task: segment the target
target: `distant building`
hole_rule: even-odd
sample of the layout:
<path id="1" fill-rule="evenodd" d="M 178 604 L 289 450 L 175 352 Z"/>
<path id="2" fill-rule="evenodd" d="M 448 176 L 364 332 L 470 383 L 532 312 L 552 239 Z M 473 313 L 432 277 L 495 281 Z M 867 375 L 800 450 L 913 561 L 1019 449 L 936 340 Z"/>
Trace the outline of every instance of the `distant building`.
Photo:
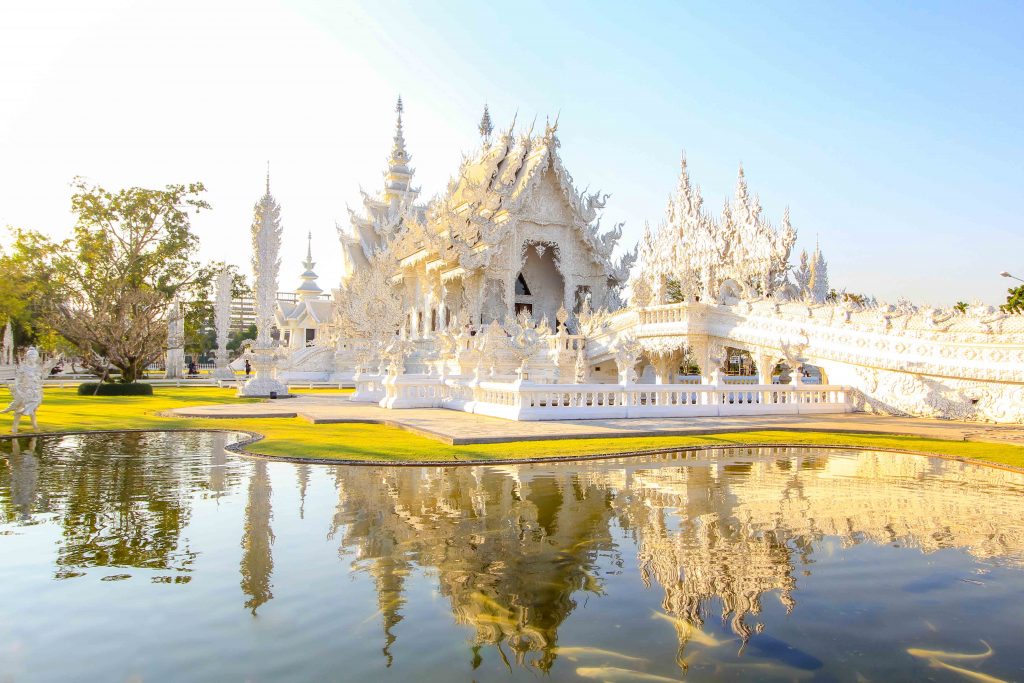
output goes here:
<path id="1" fill-rule="evenodd" d="M 307 258 L 303 263 L 303 272 L 300 277 L 301 283 L 294 293 L 278 293 L 276 316 L 276 323 L 282 345 L 289 348 L 301 348 L 316 344 L 318 330 L 332 318 L 332 302 L 329 294 L 325 294 L 316 282 L 318 277 L 314 270 L 315 264 L 311 256 L 311 232 L 308 236 Z"/>

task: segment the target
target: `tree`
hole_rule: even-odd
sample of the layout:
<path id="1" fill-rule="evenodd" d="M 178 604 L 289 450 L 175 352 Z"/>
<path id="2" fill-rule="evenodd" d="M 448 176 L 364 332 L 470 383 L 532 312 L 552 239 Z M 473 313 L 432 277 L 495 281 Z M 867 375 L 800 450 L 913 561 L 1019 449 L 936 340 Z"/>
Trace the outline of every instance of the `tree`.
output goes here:
<path id="1" fill-rule="evenodd" d="M 255 340 L 257 335 L 257 327 L 254 323 L 241 330 L 235 331 L 230 334 L 227 348 L 233 352 L 237 352 L 245 340 Z"/>
<path id="2" fill-rule="evenodd" d="M 196 356 L 205 355 L 217 346 L 214 320 L 214 281 L 217 273 L 226 268 L 232 275 L 231 295 L 233 299 L 253 295 L 246 281 L 245 276 L 239 273 L 237 266 L 219 262 L 215 262 L 204 266 L 197 271 L 195 283 L 190 289 L 194 295 L 183 308 L 185 327 L 185 350 Z"/>
<path id="3" fill-rule="evenodd" d="M 968 302 L 962 301 L 957 301 L 953 307 L 953 309 L 957 311 L 962 314 L 967 312 L 969 306 Z"/>
<path id="4" fill-rule="evenodd" d="M 12 246 L 7 250 L 0 249 L 0 327 L 11 322 L 15 348 L 33 344 L 46 352 L 73 352 L 73 347 L 56 332 L 44 319 L 43 312 L 50 290 L 48 273 L 39 266 L 47 260 L 50 248 L 48 241 L 33 232 L 10 228 Z"/>
<path id="5" fill-rule="evenodd" d="M 206 188 L 200 183 L 169 185 L 161 191 L 135 187 L 112 192 L 78 178 L 73 183 L 72 209 L 78 218 L 72 238 L 60 244 L 49 243 L 45 237 L 33 235 L 50 253 L 38 266 L 38 270 L 48 271 L 49 304 L 45 315 L 51 326 L 80 349 L 85 363 L 96 373 L 106 377 L 109 365 L 119 369 L 121 382 L 135 382 L 146 366 L 159 358 L 164 351 L 167 334 L 167 309 L 174 296 L 186 297 L 200 292 L 211 271 L 194 265 L 198 242 L 191 230 L 190 213 L 211 208 L 201 197 Z"/>
<path id="6" fill-rule="evenodd" d="M 840 290 L 832 288 L 829 292 L 825 299 L 827 302 L 838 303 L 850 303 L 862 307 L 868 305 L 873 299 L 864 294 L 849 292 L 844 289 Z"/>
<path id="7" fill-rule="evenodd" d="M 1013 313 L 1024 314 L 1024 284 L 1017 287 L 1008 289 L 1008 294 L 1006 303 L 1001 306 L 1001 310 L 1008 313 Z"/>

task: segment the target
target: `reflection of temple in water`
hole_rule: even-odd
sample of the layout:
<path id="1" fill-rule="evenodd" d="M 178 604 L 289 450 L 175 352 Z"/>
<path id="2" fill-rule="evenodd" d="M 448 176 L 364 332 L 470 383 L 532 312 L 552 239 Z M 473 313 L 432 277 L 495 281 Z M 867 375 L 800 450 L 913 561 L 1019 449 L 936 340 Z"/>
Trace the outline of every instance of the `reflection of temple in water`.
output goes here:
<path id="1" fill-rule="evenodd" d="M 828 537 L 844 544 L 896 544 L 928 552 L 955 547 L 980 559 L 1024 567 L 1024 521 L 1017 513 L 1024 490 L 1022 475 L 958 462 L 888 453 L 787 448 L 742 448 L 582 463 L 437 468 L 280 466 L 276 471 L 298 487 L 299 517 L 305 515 L 305 495 L 311 477 L 334 476 L 338 497 L 330 534 L 355 553 L 354 569 L 372 578 L 383 628 L 383 651 L 389 662 L 402 619 L 408 577 L 414 570 L 432 575 L 456 622 L 471 630 L 475 666 L 480 646 L 492 645 L 501 658 L 548 670 L 557 655 L 559 632 L 581 599 L 604 591 L 599 572 L 613 570 L 635 551 L 640 580 L 661 594 L 661 608 L 675 620 L 681 655 L 697 629 L 720 617 L 742 639 L 761 629 L 762 604 L 778 598 L 785 610 L 799 610 L 801 578 Z M 135 567 L 188 572 L 195 557 L 185 533 L 192 513 L 193 497 L 246 492 L 239 571 L 246 608 L 254 613 L 272 597 L 273 549 L 271 473 L 266 462 L 227 458 L 216 443 L 213 453 L 188 458 L 209 435 L 172 434 L 63 437 L 59 443 L 21 439 L 0 443 L 0 522 L 29 524 L 46 514 L 61 528 L 56 554 L 59 578 L 89 567 Z"/>
<path id="2" fill-rule="evenodd" d="M 583 485 L 573 473 L 541 475 L 524 480 L 492 468 L 427 468 L 356 469 L 346 476 L 341 506 L 349 512 L 343 544 L 357 548 L 357 566 L 375 578 L 386 636 L 385 655 L 395 638 L 391 630 L 401 617 L 403 579 L 415 565 L 436 570 L 440 593 L 449 599 L 456 622 L 473 628 L 475 645 L 494 644 L 502 657 L 523 663 L 532 652 L 538 656 L 532 663 L 546 670 L 552 661 L 558 628 L 576 606 L 571 596 L 577 591 L 600 592 L 593 553 L 611 550 L 609 491 L 595 485 Z"/>
<path id="3" fill-rule="evenodd" d="M 253 464 L 253 471 L 249 479 L 247 504 L 245 510 L 243 535 L 241 543 L 243 551 L 240 567 L 242 592 L 249 598 L 244 605 L 255 615 L 261 605 L 273 598 L 271 579 L 273 568 L 272 546 L 274 541 L 274 536 L 271 526 L 272 513 L 271 504 L 271 484 L 267 469 L 267 462 L 257 459 Z"/>
<path id="4" fill-rule="evenodd" d="M 547 669 L 553 662 L 558 629 L 576 606 L 573 595 L 581 590 L 601 594 L 596 552 L 619 552 L 612 537 L 613 521 L 635 542 L 641 579 L 664 590 L 662 608 L 676 619 L 681 651 L 693 632 L 713 616 L 720 616 L 741 639 L 764 627 L 756 622 L 765 594 L 774 594 L 788 613 L 798 605 L 798 570 L 812 564 L 817 545 L 824 537 L 838 537 L 843 544 L 895 542 L 927 552 L 955 546 L 977 557 L 1024 565 L 1024 521 L 1005 519 L 1022 489 L 1020 475 L 953 462 L 885 453 L 823 453 L 815 449 L 745 448 L 703 454 L 677 453 L 651 459 L 556 466 L 537 465 L 453 468 L 357 468 L 346 471 L 334 526 L 344 528 L 343 545 L 357 549 L 356 566 L 374 576 L 386 635 L 385 652 L 388 657 L 403 603 L 404 577 L 418 565 L 437 572 L 440 593 L 449 599 L 456 622 L 473 627 L 475 644 L 493 644 L 501 655 Z"/>

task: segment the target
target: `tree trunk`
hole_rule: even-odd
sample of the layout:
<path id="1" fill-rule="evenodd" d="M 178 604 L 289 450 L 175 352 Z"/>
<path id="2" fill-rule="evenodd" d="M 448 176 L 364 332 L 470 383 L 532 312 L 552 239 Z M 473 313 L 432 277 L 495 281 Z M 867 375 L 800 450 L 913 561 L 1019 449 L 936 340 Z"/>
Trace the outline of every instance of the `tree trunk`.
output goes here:
<path id="1" fill-rule="evenodd" d="M 121 383 L 131 383 L 135 382 L 138 376 L 138 361 L 133 359 L 119 367 L 121 371 Z"/>

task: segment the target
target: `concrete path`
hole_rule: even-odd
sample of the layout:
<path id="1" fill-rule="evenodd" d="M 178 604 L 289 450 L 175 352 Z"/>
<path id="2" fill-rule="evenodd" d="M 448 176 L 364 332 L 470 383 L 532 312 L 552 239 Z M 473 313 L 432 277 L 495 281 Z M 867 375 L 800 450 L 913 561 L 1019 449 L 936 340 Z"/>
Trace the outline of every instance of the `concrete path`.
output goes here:
<path id="1" fill-rule="evenodd" d="M 828 415 L 613 419 L 519 422 L 443 409 L 418 409 L 388 410 L 372 404 L 350 402 L 347 396 L 306 395 L 295 398 L 257 403 L 212 405 L 173 409 L 164 414 L 180 417 L 213 418 L 251 418 L 300 417 L 316 424 L 339 423 L 374 423 L 391 425 L 453 445 L 560 439 L 694 435 L 744 431 L 774 430 L 883 433 L 962 441 L 982 441 L 1024 444 L 1024 426 L 1004 426 L 914 418 L 906 418 L 856 413 Z"/>

